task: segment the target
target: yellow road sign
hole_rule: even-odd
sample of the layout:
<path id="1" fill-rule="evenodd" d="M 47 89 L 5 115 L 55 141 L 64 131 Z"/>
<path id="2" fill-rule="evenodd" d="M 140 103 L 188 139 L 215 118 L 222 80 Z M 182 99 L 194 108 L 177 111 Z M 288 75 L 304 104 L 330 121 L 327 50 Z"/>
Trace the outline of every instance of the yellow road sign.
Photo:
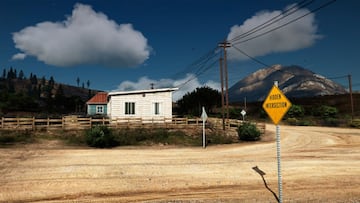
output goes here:
<path id="1" fill-rule="evenodd" d="M 268 95 L 263 104 L 263 108 L 272 120 L 275 125 L 277 125 L 282 118 L 284 116 L 291 106 L 291 103 L 281 91 L 278 87 L 274 85 L 270 91 Z"/>

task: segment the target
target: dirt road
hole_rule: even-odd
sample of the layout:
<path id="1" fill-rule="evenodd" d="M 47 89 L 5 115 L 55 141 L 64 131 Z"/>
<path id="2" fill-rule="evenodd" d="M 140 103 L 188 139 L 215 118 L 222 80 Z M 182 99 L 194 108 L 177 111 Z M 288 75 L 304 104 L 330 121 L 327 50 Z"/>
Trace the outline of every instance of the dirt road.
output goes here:
<path id="1" fill-rule="evenodd" d="M 275 126 L 267 124 L 267 142 L 235 144 L 231 145 L 211 146 L 206 149 L 164 146 L 148 147 L 121 147 L 109 150 L 97 149 L 82 149 L 66 148 L 56 143 L 35 144 L 9 148 L 0 148 L 0 202 L 64 202 L 68 201 L 91 202 L 227 202 L 277 202 L 272 192 L 277 193 L 277 171 L 275 135 Z M 282 163 L 283 189 L 283 202 L 360 202 L 360 129 L 280 126 Z M 262 178 L 252 167 L 256 167 L 267 174 L 263 176 L 269 188 L 266 188 Z"/>

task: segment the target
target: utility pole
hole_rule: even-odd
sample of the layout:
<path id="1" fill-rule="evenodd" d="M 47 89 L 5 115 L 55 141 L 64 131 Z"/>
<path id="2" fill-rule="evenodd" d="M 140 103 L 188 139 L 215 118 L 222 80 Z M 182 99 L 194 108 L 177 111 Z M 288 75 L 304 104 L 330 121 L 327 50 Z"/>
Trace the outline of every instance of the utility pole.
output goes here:
<path id="1" fill-rule="evenodd" d="M 225 40 L 223 42 L 219 43 L 219 47 L 221 47 L 223 48 L 224 56 L 224 65 L 225 79 L 226 93 L 225 91 L 226 97 L 226 113 L 227 123 L 229 120 L 229 103 L 228 86 L 228 77 L 227 60 L 227 55 L 226 48 L 227 48 L 231 47 L 230 43 Z"/>
<path id="2" fill-rule="evenodd" d="M 352 79 L 350 74 L 348 75 L 349 87 L 350 100 L 351 108 L 351 116 L 353 122 L 354 116 L 354 106 L 353 102 L 352 87 Z"/>
<path id="3" fill-rule="evenodd" d="M 224 82 L 223 78 L 224 80 L 223 71 L 223 59 L 224 58 L 220 57 L 220 62 L 219 60 L 220 66 L 220 73 L 221 89 L 221 106 L 222 122 L 222 127 L 224 131 L 225 129 L 225 123 L 224 106 Z"/>

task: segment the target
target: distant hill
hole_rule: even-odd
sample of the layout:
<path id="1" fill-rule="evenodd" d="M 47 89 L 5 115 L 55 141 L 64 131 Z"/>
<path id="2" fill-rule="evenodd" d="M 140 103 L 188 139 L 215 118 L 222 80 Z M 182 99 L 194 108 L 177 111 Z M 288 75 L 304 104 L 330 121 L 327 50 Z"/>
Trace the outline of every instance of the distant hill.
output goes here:
<path id="1" fill-rule="evenodd" d="M 235 102 L 244 101 L 245 96 L 247 101 L 263 101 L 276 80 L 279 82 L 279 87 L 288 98 L 312 97 L 326 95 L 330 95 L 343 94 L 347 93 L 344 87 L 324 77 L 302 67 L 293 65 L 294 66 L 287 66 L 275 65 L 268 68 L 258 70 L 238 82 L 229 89 L 229 102 Z"/>
<path id="2" fill-rule="evenodd" d="M 44 77 L 39 79 L 33 73 L 28 78 L 23 75 L 22 71 L 18 74 L 16 74 L 16 70 L 11 69 L 9 70 L 4 69 L 2 77 L 0 77 L 0 115 L 5 116 L 16 116 L 21 114 L 28 115 L 49 115 L 79 114 L 85 114 L 85 102 L 99 91 L 83 87 L 79 87 L 58 83 L 57 84 L 52 76 L 49 80 Z"/>

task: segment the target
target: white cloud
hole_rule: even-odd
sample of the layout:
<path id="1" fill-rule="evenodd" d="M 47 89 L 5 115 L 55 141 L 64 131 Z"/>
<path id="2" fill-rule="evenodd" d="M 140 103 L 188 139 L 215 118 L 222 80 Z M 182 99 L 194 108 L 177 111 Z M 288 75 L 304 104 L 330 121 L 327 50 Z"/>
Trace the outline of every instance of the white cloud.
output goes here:
<path id="1" fill-rule="evenodd" d="M 309 47 L 314 44 L 317 39 L 321 38 L 321 36 L 317 34 L 317 25 L 315 21 L 315 14 L 310 14 L 302 18 L 279 29 L 252 40 L 235 45 L 235 46 L 244 51 L 251 56 L 256 57 L 266 55 L 271 53 L 293 51 L 304 48 Z M 244 33 L 282 13 L 279 9 L 274 11 L 262 11 L 257 13 L 249 19 L 245 20 L 242 25 L 233 25 L 227 38 L 229 40 Z M 299 17 L 309 12 L 305 7 L 296 12 L 269 26 L 263 30 L 250 35 L 238 41 L 242 41 L 259 34 L 268 31 Z M 229 49 L 229 59 L 234 60 L 247 60 L 248 58 L 233 48 Z M 293 6 L 295 5 L 289 5 L 285 10 Z"/>
<path id="2" fill-rule="evenodd" d="M 24 60 L 26 58 L 26 54 L 22 53 L 18 53 L 12 56 L 12 60 Z"/>
<path id="3" fill-rule="evenodd" d="M 115 67 L 130 67 L 139 65 L 149 58 L 151 47 L 147 44 L 147 40 L 142 33 L 134 29 L 131 24 L 122 24 L 118 25 L 115 21 L 111 20 L 104 14 L 99 12 L 95 12 L 90 6 L 82 4 L 75 4 L 72 15 L 67 17 L 67 19 L 61 22 L 42 22 L 35 25 L 27 27 L 18 32 L 13 33 L 13 39 L 15 46 L 27 55 L 35 56 L 39 60 L 47 64 L 58 66 L 72 66 L 86 64 L 96 64 Z"/>
<path id="4" fill-rule="evenodd" d="M 137 82 L 127 81 L 122 82 L 115 91 L 122 91 L 137 90 L 150 89 L 152 83 L 153 85 L 154 83 L 154 88 L 160 88 L 179 87 L 179 90 L 175 91 L 173 94 L 173 100 L 176 101 L 182 98 L 182 96 L 189 92 L 191 92 L 197 88 L 199 87 L 206 86 L 218 90 L 220 90 L 220 84 L 214 81 L 208 81 L 204 83 L 199 82 L 198 78 L 196 78 L 193 74 L 189 74 L 184 78 L 176 80 L 170 79 L 164 79 L 156 80 L 150 79 L 147 77 L 141 77 Z"/>

